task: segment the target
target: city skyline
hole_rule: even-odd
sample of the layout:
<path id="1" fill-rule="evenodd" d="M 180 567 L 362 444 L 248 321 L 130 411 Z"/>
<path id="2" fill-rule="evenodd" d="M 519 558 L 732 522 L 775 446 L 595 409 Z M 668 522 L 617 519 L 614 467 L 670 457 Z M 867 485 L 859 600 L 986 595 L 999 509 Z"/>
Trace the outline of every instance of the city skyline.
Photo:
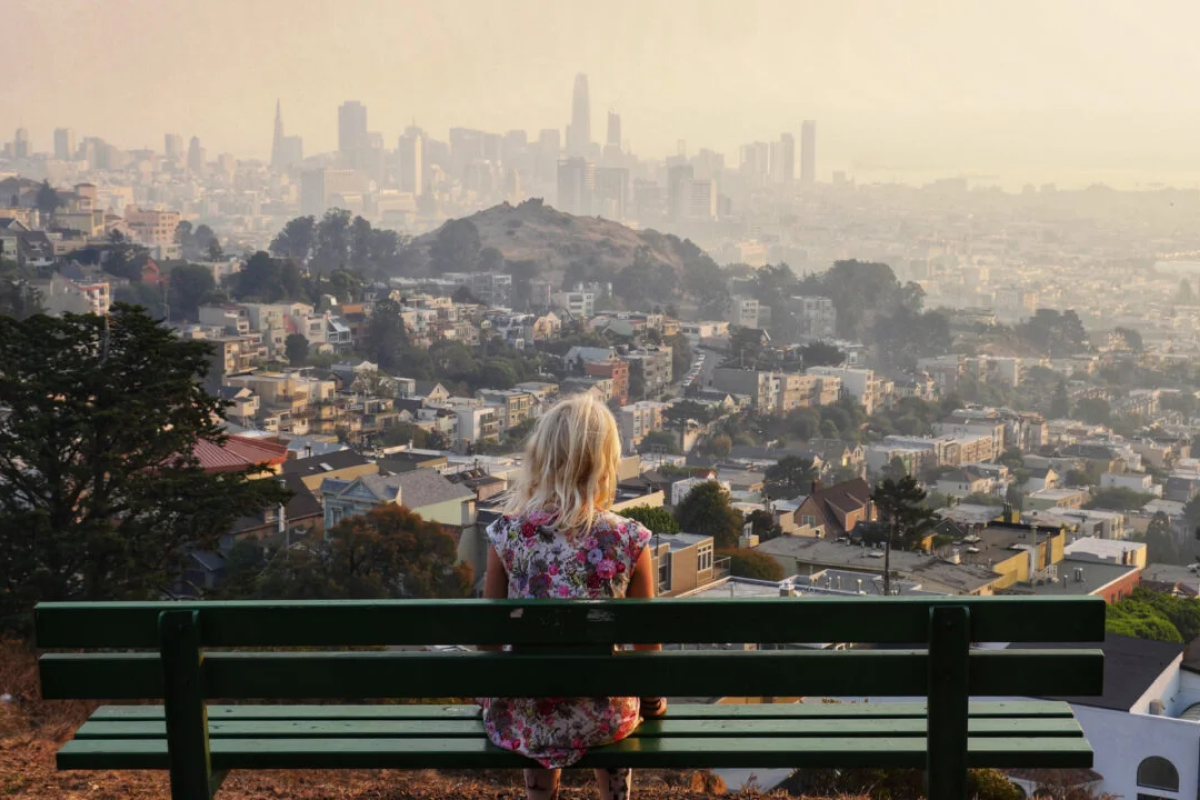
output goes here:
<path id="1" fill-rule="evenodd" d="M 392 143 L 412 118 L 436 136 L 456 125 L 492 131 L 566 129 L 572 75 L 587 73 L 593 116 L 611 107 L 622 115 L 623 134 L 644 158 L 671 155 L 676 140 L 732 155 L 741 144 L 781 131 L 797 131 L 804 118 L 822 121 L 821 181 L 834 169 L 1027 173 L 1030 177 L 1106 171 L 1168 175 L 1200 173 L 1200 155 L 1191 144 L 1200 133 L 1200 116 L 1177 100 L 1176 86 L 1200 71 L 1187 39 L 1200 11 L 1182 2 L 1153 4 L 1161 13 L 1146 14 L 1116 3 L 1007 4 L 927 2 L 911 14 L 866 3 L 824 4 L 698 3 L 684 16 L 663 5 L 619 3 L 603 15 L 529 2 L 501 9 L 479 4 L 472 15 L 416 3 L 399 8 L 386 4 L 326 25 L 320 12 L 295 20 L 292 6 L 268 1 L 245 8 L 217 0 L 186 11 L 133 0 L 142 32 L 136 53 L 110 47 L 123 23 L 69 0 L 52 7 L 20 1 L 11 9 L 11 25 L 24 31 L 20 41 L 0 53 L 0 67 L 16 77 L 0 118 L 0 131 L 27 128 L 36 151 L 51 151 L 55 127 L 98 136 L 125 148 L 154 147 L 166 131 L 198 136 L 208 151 L 268 160 L 271 142 L 260 134 L 278 97 L 286 108 L 290 134 L 303 136 L 309 153 L 336 150 L 337 128 L 328 110 L 351 96 L 372 109 L 372 125 Z M 96 85 L 72 77 L 101 63 L 106 80 Z M 136 87 L 141 109 L 137 115 L 114 114 Z M 403 49 L 384 41 L 398 30 L 420 31 Z M 73 42 L 54 59 L 35 58 L 63 40 Z M 630 57 L 614 58 L 610 41 L 628 42 Z M 989 41 L 1022 43 L 1020 48 L 981 46 L 984 29 Z M 492 49 L 470 46 L 479 37 L 504 43 Z"/>

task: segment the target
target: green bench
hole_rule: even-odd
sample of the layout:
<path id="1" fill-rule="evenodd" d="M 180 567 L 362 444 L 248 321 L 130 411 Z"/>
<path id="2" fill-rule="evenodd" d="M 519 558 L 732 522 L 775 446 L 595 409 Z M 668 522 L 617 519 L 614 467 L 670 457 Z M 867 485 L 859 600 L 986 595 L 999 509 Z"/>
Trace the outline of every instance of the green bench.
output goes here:
<path id="1" fill-rule="evenodd" d="M 968 767 L 1071 768 L 1092 766 L 1092 752 L 1067 704 L 1019 698 L 1102 693 L 1102 654 L 1097 650 L 971 649 L 980 642 L 1098 642 L 1104 637 L 1105 604 L 1100 598 L 861 598 L 827 599 L 550 601 L 240 602 L 46 603 L 36 609 L 37 644 L 45 652 L 39 662 L 45 699 L 162 700 L 164 705 L 104 705 L 56 753 L 59 769 L 168 769 L 173 799 L 209 800 L 229 769 L 370 768 L 498 768 L 529 766 L 524 758 L 489 744 L 475 706 L 384 704 L 379 699 L 473 698 L 477 696 L 914 697 L 926 702 L 885 701 L 833 704 L 673 704 L 665 719 L 647 721 L 627 740 L 590 751 L 579 765 L 649 768 L 926 768 L 932 800 L 963 800 Z M 613 651 L 612 643 L 657 643 L 693 646 L 722 641 L 758 644 L 758 650 Z M 515 652 L 427 651 L 381 648 L 428 645 L 517 644 Z M 807 641 L 872 643 L 893 649 L 807 650 L 782 647 Z M 246 700 L 291 701 L 291 705 L 227 704 Z"/>

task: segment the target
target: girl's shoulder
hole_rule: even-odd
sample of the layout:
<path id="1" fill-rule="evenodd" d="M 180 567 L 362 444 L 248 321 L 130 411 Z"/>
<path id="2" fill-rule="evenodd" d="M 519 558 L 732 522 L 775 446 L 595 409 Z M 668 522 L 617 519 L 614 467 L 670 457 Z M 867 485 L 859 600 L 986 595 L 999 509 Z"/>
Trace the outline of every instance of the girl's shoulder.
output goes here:
<path id="1" fill-rule="evenodd" d="M 636 520 L 622 516 L 614 512 L 606 511 L 596 517 L 594 528 L 602 529 L 633 540 L 640 544 L 648 542 L 652 535 L 650 530 Z"/>

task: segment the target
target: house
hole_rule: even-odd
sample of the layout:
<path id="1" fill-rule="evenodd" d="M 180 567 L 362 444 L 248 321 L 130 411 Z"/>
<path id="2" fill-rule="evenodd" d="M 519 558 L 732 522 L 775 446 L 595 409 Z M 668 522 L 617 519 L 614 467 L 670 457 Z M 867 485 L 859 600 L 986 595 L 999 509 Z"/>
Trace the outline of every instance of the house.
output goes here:
<path id="1" fill-rule="evenodd" d="M 450 399 L 451 395 L 449 391 L 439 382 L 435 381 L 414 381 L 414 397 L 424 398 L 427 403 L 434 403 L 443 402 Z"/>
<path id="2" fill-rule="evenodd" d="M 937 479 L 934 492 L 956 498 L 963 498 L 973 494 L 991 494 L 995 492 L 996 484 L 994 479 L 969 467 L 964 467 L 945 474 Z"/>
<path id="3" fill-rule="evenodd" d="M 260 478 L 278 474 L 287 457 L 288 449 L 286 445 L 276 441 L 239 435 L 229 435 L 220 443 L 202 439 L 197 441 L 193 448 L 193 454 L 202 469 L 208 474 L 239 472 L 258 467 L 262 471 L 251 477 Z"/>
<path id="4" fill-rule="evenodd" d="M 1089 787 L 1098 796 L 1164 800 L 1192 797 L 1200 786 L 1200 666 L 1185 644 L 1145 640 L 1109 634 L 1102 645 L 1104 660 L 1104 686 L 1102 696 L 1049 698 L 1068 702 L 1095 754 L 1092 768 L 1097 780 Z M 1019 645 L 1023 649 L 1057 649 L 1096 648 L 1092 643 L 1040 643 Z"/>
<path id="5" fill-rule="evenodd" d="M 379 473 L 379 466 L 350 448 L 335 452 L 292 459 L 283 463 L 281 471 L 284 475 L 295 475 L 309 491 L 318 492 L 326 478 L 349 480 L 363 475 Z"/>
<path id="6" fill-rule="evenodd" d="M 811 493 L 802 500 L 793 515 L 794 524 L 798 535 L 813 536 L 817 538 L 839 538 L 848 534 L 861 522 L 876 521 L 878 517 L 870 498 L 870 488 L 865 480 L 861 478 L 822 488 L 815 481 Z"/>
<path id="7" fill-rule="evenodd" d="M 656 582 L 657 597 L 683 597 L 706 588 L 729 576 L 729 557 L 718 559 L 714 557 L 714 542 L 713 537 L 687 533 L 668 535 L 654 535 L 649 543 Z"/>
<path id="8" fill-rule="evenodd" d="M 435 470 L 418 469 L 398 474 L 366 474 L 351 479 L 325 478 L 319 488 L 325 510 L 325 526 L 327 531 L 348 517 L 364 514 L 376 506 L 387 504 L 402 505 L 426 519 L 457 530 L 475 523 L 475 493 L 461 484 L 454 484 Z"/>
<path id="9" fill-rule="evenodd" d="M 1140 472 L 1126 472 L 1116 473 L 1108 472 L 1100 475 L 1100 489 L 1125 489 L 1142 494 L 1148 494 L 1157 497 L 1161 497 L 1163 492 L 1162 486 L 1154 483 L 1153 476 L 1149 474 Z"/>
<path id="10" fill-rule="evenodd" d="M 1021 491 L 1027 494 L 1048 489 L 1055 489 L 1059 487 L 1060 476 L 1053 468 L 1048 466 L 1029 470 L 1029 477 L 1021 486 Z"/>

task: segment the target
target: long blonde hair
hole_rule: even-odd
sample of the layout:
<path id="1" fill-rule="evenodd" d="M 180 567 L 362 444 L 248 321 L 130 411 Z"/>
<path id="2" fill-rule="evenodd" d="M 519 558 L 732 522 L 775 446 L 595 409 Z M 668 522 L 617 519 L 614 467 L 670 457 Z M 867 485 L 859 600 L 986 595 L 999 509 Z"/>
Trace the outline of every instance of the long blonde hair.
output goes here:
<path id="1" fill-rule="evenodd" d="M 506 498 L 505 512 L 511 515 L 540 511 L 553 513 L 559 528 L 590 530 L 598 513 L 611 507 L 616 491 L 618 468 L 621 455 L 620 437 L 615 419 L 606 406 L 590 393 L 582 393 L 563 400 L 555 405 L 542 416 L 528 438 L 522 468 Z"/>

